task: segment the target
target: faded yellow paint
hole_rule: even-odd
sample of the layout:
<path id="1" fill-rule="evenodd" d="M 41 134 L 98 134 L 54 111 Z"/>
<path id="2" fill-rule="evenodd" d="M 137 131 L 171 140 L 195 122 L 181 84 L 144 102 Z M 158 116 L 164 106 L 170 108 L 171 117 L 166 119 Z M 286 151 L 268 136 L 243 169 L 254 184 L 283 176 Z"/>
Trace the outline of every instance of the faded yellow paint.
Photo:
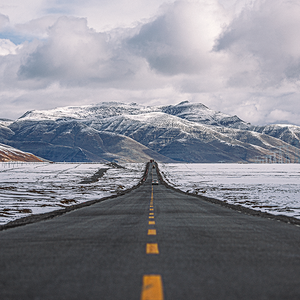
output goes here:
<path id="1" fill-rule="evenodd" d="M 151 225 L 155 225 L 155 221 L 149 221 L 148 224 Z"/>
<path id="2" fill-rule="evenodd" d="M 141 295 L 141 300 L 164 300 L 163 291 L 163 287 L 161 275 L 144 275 L 143 278 L 143 283 Z"/>
<path id="3" fill-rule="evenodd" d="M 152 185 L 151 197 L 151 201 L 153 204 L 153 187 Z"/>
<path id="4" fill-rule="evenodd" d="M 156 235 L 156 229 L 148 229 L 148 235 Z"/>

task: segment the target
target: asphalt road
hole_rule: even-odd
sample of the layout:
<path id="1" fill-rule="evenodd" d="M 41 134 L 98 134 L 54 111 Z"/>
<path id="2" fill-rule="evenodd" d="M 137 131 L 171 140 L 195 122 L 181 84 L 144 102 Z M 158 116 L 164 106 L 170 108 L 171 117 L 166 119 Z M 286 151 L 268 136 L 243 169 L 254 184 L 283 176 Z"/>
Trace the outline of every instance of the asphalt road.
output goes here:
<path id="1" fill-rule="evenodd" d="M 36 300 L 85 299 L 141 300 L 234 299 L 300 299 L 300 227 L 264 218 L 251 216 L 174 191 L 160 184 L 152 186 L 150 172 L 145 184 L 128 194 L 68 213 L 53 219 L 11 229 L 0 232 L 0 299 Z M 154 172 L 153 179 L 157 178 Z"/>

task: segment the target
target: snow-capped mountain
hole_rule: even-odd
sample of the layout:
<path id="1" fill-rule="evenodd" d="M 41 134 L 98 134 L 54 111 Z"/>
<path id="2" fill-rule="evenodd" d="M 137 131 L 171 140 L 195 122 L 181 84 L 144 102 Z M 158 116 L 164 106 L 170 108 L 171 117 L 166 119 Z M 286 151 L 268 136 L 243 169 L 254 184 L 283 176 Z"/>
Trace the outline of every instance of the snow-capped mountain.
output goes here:
<path id="1" fill-rule="evenodd" d="M 50 110 L 37 111 L 39 110 L 25 112 L 26 113 L 18 119 L 29 120 L 47 120 L 72 119 L 83 120 L 102 119 L 125 115 L 134 115 L 147 114 L 153 112 L 160 112 L 178 117 L 190 121 L 209 125 L 224 126 L 235 128 L 246 129 L 250 128 L 250 124 L 243 121 L 236 116 L 232 116 L 219 112 L 214 111 L 208 108 L 204 105 L 200 103 L 196 104 L 189 103 L 187 100 L 176 105 L 162 106 L 143 106 L 135 103 L 127 104 L 115 102 L 105 102 L 95 105 L 62 107 Z"/>
<path id="2" fill-rule="evenodd" d="M 135 103 L 127 104 L 116 102 L 104 102 L 99 104 L 93 105 L 77 106 L 59 107 L 54 109 L 46 110 L 39 110 L 29 111 L 19 118 L 19 120 L 32 120 L 36 121 L 43 120 L 65 120 L 67 119 L 84 120 L 100 119 L 117 116 L 124 115 L 137 115 L 143 113 L 147 113 L 155 111 L 160 111 L 160 107 L 150 107 L 139 105 Z"/>
<path id="3" fill-rule="evenodd" d="M 224 126 L 232 128 L 247 129 L 250 127 L 250 124 L 243 121 L 236 116 L 232 116 L 219 112 L 210 109 L 204 105 L 200 103 L 194 104 L 187 102 L 189 101 L 185 101 L 174 106 L 170 105 L 162 108 L 162 112 L 179 117 L 180 118 L 199 123 L 210 125 L 220 126 Z"/>
<path id="4" fill-rule="evenodd" d="M 300 147 L 300 127 L 298 126 L 287 124 L 272 124 L 274 125 L 260 126 L 253 126 L 252 125 L 251 130 L 271 136 L 279 139 L 285 142 L 298 148 Z"/>
<path id="5" fill-rule="evenodd" d="M 0 118 L 0 127 L 1 125 L 4 126 L 8 126 L 15 121 L 8 119 L 4 118 Z"/>
<path id="6" fill-rule="evenodd" d="M 295 161 L 300 158 L 298 149 L 294 143 L 284 135 L 280 136 L 270 129 L 252 126 L 236 116 L 232 116 L 211 110 L 201 103 L 193 104 L 186 101 L 176 105 L 162 106 L 144 106 L 133 103 L 129 104 L 110 102 L 105 102 L 95 105 L 71 107 L 63 107 L 50 110 L 38 111 L 30 111 L 8 126 L 1 126 L 0 131 L 0 141 L 23 150 L 32 152 L 39 156 L 56 161 L 144 161 L 154 157 L 157 161 L 168 162 L 174 161 L 181 162 L 252 162 L 269 157 L 275 160 L 282 156 L 291 161 Z M 293 133 L 299 132 L 300 127 L 295 126 Z"/>

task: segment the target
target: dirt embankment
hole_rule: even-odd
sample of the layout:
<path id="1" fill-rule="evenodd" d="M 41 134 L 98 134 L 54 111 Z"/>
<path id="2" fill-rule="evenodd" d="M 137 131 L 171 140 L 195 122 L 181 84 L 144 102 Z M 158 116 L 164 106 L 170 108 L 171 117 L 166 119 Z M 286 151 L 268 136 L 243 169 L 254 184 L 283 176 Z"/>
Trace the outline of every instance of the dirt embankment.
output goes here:
<path id="1" fill-rule="evenodd" d="M 80 184 L 88 184 L 96 182 L 102 177 L 109 168 L 102 168 L 100 169 L 93 175 L 92 176 L 85 179 L 80 182 Z"/>

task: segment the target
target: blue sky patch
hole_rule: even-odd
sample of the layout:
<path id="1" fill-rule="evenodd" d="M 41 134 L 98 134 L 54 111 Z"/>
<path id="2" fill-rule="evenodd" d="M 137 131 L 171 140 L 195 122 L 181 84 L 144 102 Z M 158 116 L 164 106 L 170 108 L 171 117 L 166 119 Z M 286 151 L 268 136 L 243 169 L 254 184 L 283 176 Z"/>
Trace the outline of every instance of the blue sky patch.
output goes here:
<path id="1" fill-rule="evenodd" d="M 15 45 L 19 45 L 24 43 L 26 41 L 31 41 L 33 40 L 32 36 L 30 36 L 26 35 L 11 31 L 7 31 L 3 32 L 0 32 L 0 39 L 5 39 L 9 40 L 15 44 Z"/>

